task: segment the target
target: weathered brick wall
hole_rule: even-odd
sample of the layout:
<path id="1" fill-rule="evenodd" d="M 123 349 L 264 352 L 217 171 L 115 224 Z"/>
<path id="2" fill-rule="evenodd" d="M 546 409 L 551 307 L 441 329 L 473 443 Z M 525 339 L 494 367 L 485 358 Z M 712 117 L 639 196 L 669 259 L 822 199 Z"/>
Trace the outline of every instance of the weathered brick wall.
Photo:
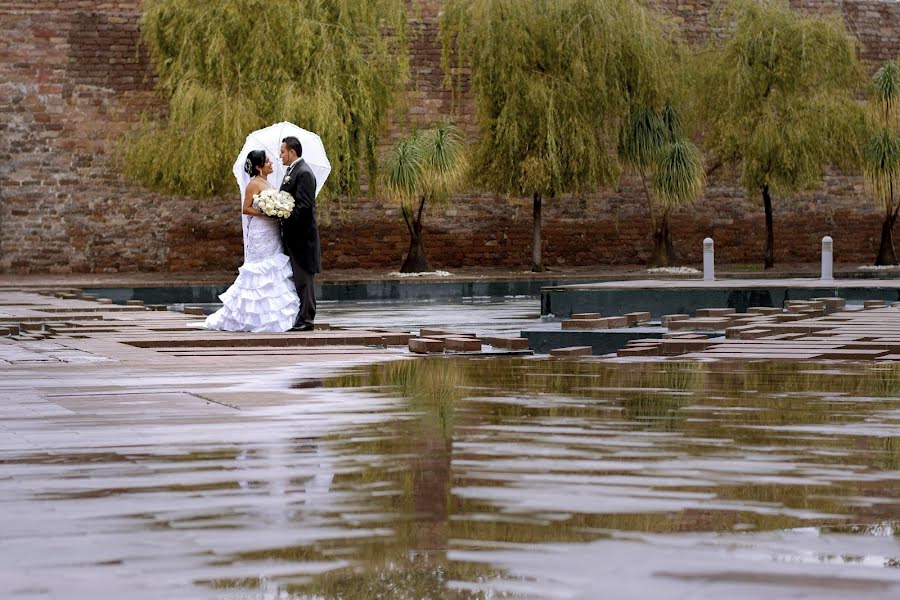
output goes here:
<path id="1" fill-rule="evenodd" d="M 139 44 L 140 0 L 0 0 L 0 271 L 37 272 L 231 269 L 239 265 L 242 255 L 237 195 L 203 201 L 150 193 L 118 175 L 118 145 L 145 109 L 161 106 L 153 91 L 153 72 Z M 629 264 L 645 261 L 649 247 L 648 220 L 639 185 L 625 177 L 618 188 L 592 197 L 555 199 L 544 206 L 544 252 L 547 265 Z M 819 240 L 825 233 L 835 237 L 838 260 L 870 262 L 878 245 L 879 215 L 863 193 L 859 178 L 829 175 L 820 192 L 775 200 L 776 246 L 778 261 L 817 261 Z M 530 200 L 471 193 L 457 199 L 445 210 L 427 215 L 426 242 L 436 268 L 486 264 L 516 267 L 529 265 L 531 216 Z M 730 181 L 714 180 L 698 205 L 672 215 L 675 242 L 689 260 L 698 260 L 702 237 L 715 237 L 718 259 L 734 262 L 759 262 L 764 229 L 761 205 Z M 380 198 L 366 198 L 346 212 L 336 205 L 322 212 L 325 268 L 367 267 L 389 270 L 398 267 L 409 242 L 397 209 Z M 397 139 L 415 123 L 429 123 L 452 109 L 451 93 L 443 89 L 436 21 L 442 0 L 424 0 L 411 26 L 412 68 L 406 114 L 398 116 L 385 137 L 386 144 Z M 841 13 L 862 41 L 861 56 L 873 65 L 900 52 L 900 4 L 876 0 L 793 1 L 802 10 Z M 710 0 L 654 0 L 679 21 L 692 40 L 707 35 Z M 470 97 L 463 95 L 457 120 L 471 136 L 477 131 Z"/>

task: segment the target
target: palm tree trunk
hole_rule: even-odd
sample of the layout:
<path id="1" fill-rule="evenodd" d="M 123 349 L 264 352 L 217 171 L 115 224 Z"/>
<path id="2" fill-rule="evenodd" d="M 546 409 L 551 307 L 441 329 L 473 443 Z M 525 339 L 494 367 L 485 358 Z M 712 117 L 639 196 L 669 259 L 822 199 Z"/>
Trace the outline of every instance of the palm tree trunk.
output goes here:
<path id="1" fill-rule="evenodd" d="M 889 213 L 886 215 L 882 225 L 881 240 L 879 249 L 875 264 L 878 265 L 894 265 L 898 264 L 895 250 L 893 242 L 892 231 L 898 215 Z"/>
<path id="2" fill-rule="evenodd" d="M 668 220 L 669 214 L 669 210 L 664 210 L 661 215 L 657 224 L 654 228 L 653 241 L 653 251 L 648 266 L 651 267 L 664 267 L 675 266 L 679 261 L 677 254 L 675 252 Z"/>
<path id="3" fill-rule="evenodd" d="M 423 214 L 425 202 L 425 197 L 421 197 L 419 207 L 416 215 L 413 217 L 407 209 L 403 209 L 402 212 L 410 234 L 410 246 L 406 257 L 401 267 L 400 272 L 404 273 L 423 272 L 428 272 L 433 270 L 428 259 L 424 244 L 422 233 L 423 225 Z"/>
<path id="4" fill-rule="evenodd" d="M 764 269 L 770 269 L 774 267 L 774 239 L 773 222 L 772 203 L 768 184 L 765 184 L 762 189 L 762 194 L 765 213 L 766 234 L 765 251 L 765 258 Z"/>
<path id="5" fill-rule="evenodd" d="M 545 269 L 542 264 L 541 241 L 541 220 L 542 198 L 541 193 L 535 193 L 533 197 L 533 221 L 532 244 L 532 272 L 541 272 Z"/>

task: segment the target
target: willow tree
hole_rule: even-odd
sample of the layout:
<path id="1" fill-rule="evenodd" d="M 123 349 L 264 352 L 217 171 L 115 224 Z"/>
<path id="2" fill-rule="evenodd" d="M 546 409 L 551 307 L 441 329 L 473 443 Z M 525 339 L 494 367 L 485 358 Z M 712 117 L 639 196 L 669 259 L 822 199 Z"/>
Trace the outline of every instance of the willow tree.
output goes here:
<path id="1" fill-rule="evenodd" d="M 761 197 L 765 213 L 766 235 L 764 264 L 767 269 L 774 266 L 774 237 L 772 197 L 817 188 L 821 183 L 824 169 L 829 165 L 846 166 L 858 161 L 859 135 L 864 130 L 862 110 L 853 96 L 864 79 L 864 73 L 856 55 L 857 42 L 838 16 L 806 16 L 793 10 L 783 0 L 731 0 L 721 12 L 721 28 L 726 33 L 724 42 L 718 36 L 700 57 L 700 64 L 707 67 L 704 80 L 699 89 L 703 97 L 703 111 L 708 127 L 705 137 L 710 152 L 723 164 L 739 165 L 741 180 L 749 195 Z"/>
<path id="2" fill-rule="evenodd" d="M 333 193 L 353 196 L 359 191 L 361 173 L 367 166 L 372 181 L 377 169 L 376 149 L 383 121 L 405 81 L 408 71 L 405 31 L 407 16 L 405 0 L 331 0 L 327 2 L 266 2 L 262 0 L 146 0 L 141 25 L 142 36 L 152 56 L 158 75 L 158 90 L 169 105 L 163 122 L 147 120 L 126 146 L 125 173 L 157 190 L 203 197 L 233 189 L 231 167 L 249 131 L 286 119 L 320 134 L 333 168 L 328 188 Z"/>
<path id="3" fill-rule="evenodd" d="M 388 196 L 400 205 L 402 215 L 410 235 L 410 247 L 399 272 L 427 272 L 432 270 L 424 244 L 423 227 L 426 204 L 432 205 L 445 203 L 462 182 L 467 166 L 464 143 L 458 129 L 448 124 L 442 124 L 430 129 L 416 132 L 397 143 L 387 155 L 381 172 Z"/>
<path id="4" fill-rule="evenodd" d="M 896 135 L 899 114 L 896 109 L 896 104 L 900 99 L 900 68 L 895 61 L 890 61 L 878 70 L 873 78 L 870 99 L 875 118 L 880 126 L 863 148 L 864 177 L 871 194 L 884 211 L 879 249 L 875 260 L 875 265 L 894 265 L 898 263 L 893 241 L 893 231 L 900 209 L 900 200 L 897 193 L 900 186 L 900 136 Z"/>
<path id="5" fill-rule="evenodd" d="M 620 132 L 619 155 L 625 164 L 637 173 L 641 180 L 647 202 L 653 237 L 653 244 L 648 267 L 667 267 L 678 262 L 669 225 L 669 216 L 672 210 L 692 203 L 702 194 L 706 179 L 699 150 L 685 135 L 681 117 L 667 101 L 660 110 L 644 106 L 633 107 Z"/>
<path id="6" fill-rule="evenodd" d="M 495 193 L 530 196 L 533 208 L 532 270 L 543 271 L 541 247 L 542 200 L 562 194 L 590 192 L 617 179 L 620 170 L 615 150 L 619 125 L 633 103 L 659 104 L 671 52 L 670 31 L 657 16 L 635 0 L 534 0 L 527 2 L 504 0 L 447 0 L 442 18 L 443 62 L 450 86 L 468 72 L 477 110 L 480 133 L 473 160 L 475 183 Z"/>

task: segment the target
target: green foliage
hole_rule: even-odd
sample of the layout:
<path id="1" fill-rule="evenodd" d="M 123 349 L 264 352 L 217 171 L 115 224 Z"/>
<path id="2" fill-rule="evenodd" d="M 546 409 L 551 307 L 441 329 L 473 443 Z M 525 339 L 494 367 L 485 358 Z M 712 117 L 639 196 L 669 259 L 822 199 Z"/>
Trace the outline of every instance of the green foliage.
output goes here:
<path id="1" fill-rule="evenodd" d="M 690 140 L 678 139 L 664 147 L 658 160 L 653 179 L 653 190 L 664 208 L 669 209 L 694 202 L 703 192 L 706 180 L 705 174 L 699 149 Z"/>
<path id="2" fill-rule="evenodd" d="M 883 128 L 872 137 L 863 148 L 865 181 L 875 199 L 888 211 L 892 211 L 897 191 L 895 187 L 900 180 L 900 137 L 893 134 L 888 128 Z"/>
<path id="3" fill-rule="evenodd" d="M 443 203 L 461 186 L 468 166 L 465 144 L 458 129 L 451 124 L 440 124 L 430 129 L 415 132 L 395 145 L 385 158 L 382 167 L 382 179 L 388 196 L 407 207 L 424 197 L 428 201 Z"/>
<path id="4" fill-rule="evenodd" d="M 900 116 L 900 112 L 892 110 L 900 98 L 900 66 L 894 61 L 889 61 L 879 69 L 873 77 L 871 89 L 871 99 L 885 126 L 896 125 L 896 119 Z"/>
<path id="5" fill-rule="evenodd" d="M 473 163 L 477 164 L 476 181 L 486 188 L 504 193 L 553 196 L 560 193 L 588 191 L 618 178 L 619 166 L 614 147 L 622 121 L 633 104 L 660 105 L 676 51 L 670 26 L 635 0 L 535 0 L 523 3 L 506 0 L 448 0 L 442 17 L 443 61 L 449 84 L 469 67 L 471 88 L 476 102 L 481 132 Z"/>
<path id="6" fill-rule="evenodd" d="M 230 168 L 248 132 L 285 119 L 320 134 L 333 166 L 328 188 L 332 194 L 358 194 L 361 164 L 366 164 L 373 179 L 376 171 L 376 149 L 383 120 L 403 85 L 408 71 L 405 35 L 407 14 L 404 0 L 339 0 L 300 2 L 264 2 L 260 0 L 147 0 L 140 28 L 158 71 L 160 92 L 169 102 L 167 119 L 163 124 L 146 121 L 126 147 L 125 172 L 152 188 L 202 197 L 234 189 Z"/>
<path id="7" fill-rule="evenodd" d="M 897 134 L 900 111 L 894 110 L 900 97 L 900 68 L 895 61 L 889 61 L 877 71 L 872 80 L 870 96 L 870 104 L 874 120 L 880 125 L 863 147 L 863 171 L 866 184 L 875 200 L 890 214 L 895 210 L 896 187 L 900 181 L 900 138 Z"/>
<path id="8" fill-rule="evenodd" d="M 807 16 L 791 10 L 786 2 L 779 0 L 731 0 L 721 13 L 721 27 L 727 34 L 724 42 L 718 39 L 699 57 L 698 68 L 702 70 L 702 109 L 708 124 L 705 140 L 710 150 L 725 163 L 740 164 L 741 179 L 746 188 L 754 193 L 767 185 L 775 192 L 792 192 L 815 187 L 820 184 L 823 169 L 827 165 L 849 166 L 858 161 L 861 136 L 865 131 L 863 110 L 853 97 L 863 80 L 863 72 L 856 55 L 857 43 L 839 17 Z"/>
<path id="9" fill-rule="evenodd" d="M 652 108 L 645 106 L 635 106 L 627 117 L 621 130 L 618 149 L 620 157 L 624 164 L 642 173 L 655 167 L 663 147 L 671 141 L 672 136 L 661 114 Z"/>

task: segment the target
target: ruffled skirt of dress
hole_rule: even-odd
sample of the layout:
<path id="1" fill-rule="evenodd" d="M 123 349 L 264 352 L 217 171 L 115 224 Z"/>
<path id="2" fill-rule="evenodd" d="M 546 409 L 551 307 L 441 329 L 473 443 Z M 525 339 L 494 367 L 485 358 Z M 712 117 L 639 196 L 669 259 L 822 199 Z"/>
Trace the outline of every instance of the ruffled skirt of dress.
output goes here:
<path id="1" fill-rule="evenodd" d="M 293 281 L 289 257 L 282 253 L 277 253 L 258 261 L 248 262 L 239 268 L 239 275 L 235 281 L 219 298 L 223 303 L 223 307 L 206 318 L 205 328 L 215 330 L 253 332 L 283 332 L 292 328 L 299 311 L 299 301 Z"/>

